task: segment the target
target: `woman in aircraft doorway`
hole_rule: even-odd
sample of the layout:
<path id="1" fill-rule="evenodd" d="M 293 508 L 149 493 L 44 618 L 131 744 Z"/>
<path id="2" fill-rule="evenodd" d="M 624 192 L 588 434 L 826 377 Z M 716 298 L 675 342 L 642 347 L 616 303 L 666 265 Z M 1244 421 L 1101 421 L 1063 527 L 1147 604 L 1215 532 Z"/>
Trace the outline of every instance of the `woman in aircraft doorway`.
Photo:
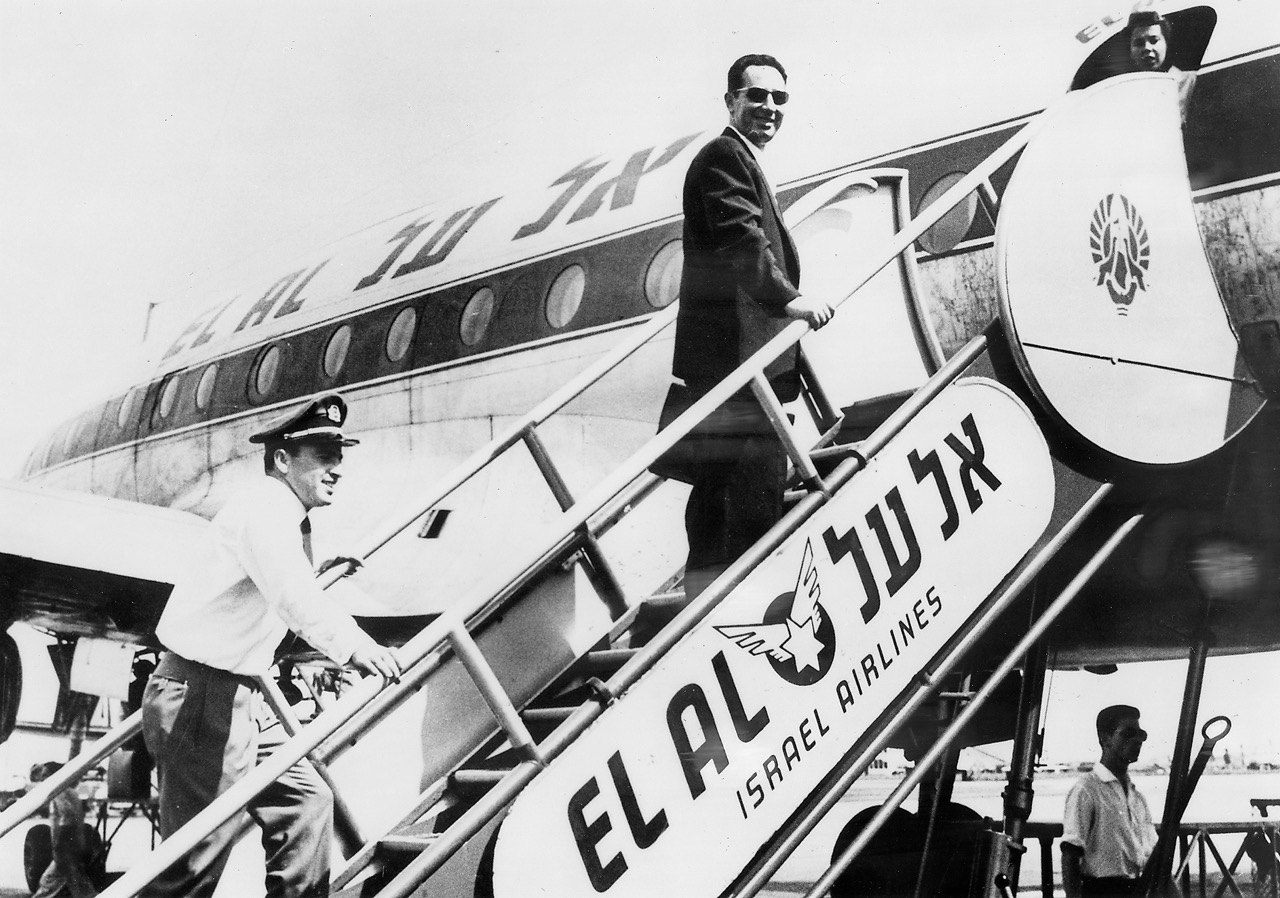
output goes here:
<path id="1" fill-rule="evenodd" d="M 1171 64 L 1169 51 L 1173 36 L 1172 23 L 1156 11 L 1141 11 L 1132 13 L 1125 28 L 1128 36 L 1129 60 L 1132 72 L 1165 72 L 1178 77 L 1180 107 L 1183 121 L 1185 122 L 1189 100 L 1196 81 L 1196 72 L 1184 72 Z"/>

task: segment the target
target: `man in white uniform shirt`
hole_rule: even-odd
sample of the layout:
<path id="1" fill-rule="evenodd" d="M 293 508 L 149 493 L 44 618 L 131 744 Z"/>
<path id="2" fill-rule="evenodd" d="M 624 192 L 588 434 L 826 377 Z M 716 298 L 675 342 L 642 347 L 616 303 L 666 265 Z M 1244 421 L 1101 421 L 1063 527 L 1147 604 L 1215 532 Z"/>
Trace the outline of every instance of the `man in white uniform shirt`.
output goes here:
<path id="1" fill-rule="evenodd" d="M 1141 874 L 1157 843 L 1157 834 L 1148 805 L 1129 778 L 1128 767 L 1136 761 L 1147 734 L 1139 725 L 1140 712 L 1132 706 L 1117 705 L 1105 708 L 1097 715 L 1096 728 L 1102 751 L 1100 762 L 1074 785 L 1066 800 L 1061 844 L 1063 883 L 1067 898 L 1111 898 L 1115 896 L 1138 896 L 1141 885 Z"/>
<path id="2" fill-rule="evenodd" d="M 347 404 L 333 393 L 313 400 L 249 440 L 264 445 L 264 476 L 233 497 L 212 520 L 201 555 L 173 590 L 156 630 L 165 650 L 143 696 L 144 738 L 158 765 L 161 834 L 167 838 L 246 774 L 256 764 L 259 742 L 255 677 L 267 674 L 282 639 L 290 629 L 333 661 L 393 680 L 400 674 L 395 652 L 376 643 L 318 587 L 310 558 L 310 510 L 330 504 L 340 475 L 343 449 L 359 442 L 342 436 Z M 333 795 L 308 762 L 302 762 L 251 803 L 247 811 L 261 829 L 266 858 L 266 895 L 293 898 L 329 895 Z M 212 896 L 242 821 L 231 820 L 167 870 L 144 894 L 159 896 Z"/>

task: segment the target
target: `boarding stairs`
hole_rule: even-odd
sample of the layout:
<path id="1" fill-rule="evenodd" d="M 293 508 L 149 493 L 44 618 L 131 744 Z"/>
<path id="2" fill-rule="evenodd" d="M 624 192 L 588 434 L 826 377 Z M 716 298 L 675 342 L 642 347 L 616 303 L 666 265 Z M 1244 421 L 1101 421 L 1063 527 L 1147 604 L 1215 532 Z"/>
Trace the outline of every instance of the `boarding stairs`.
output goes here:
<path id="1" fill-rule="evenodd" d="M 763 376 L 765 366 L 809 332 L 797 321 L 585 495 L 575 498 L 539 435 L 541 425 L 674 323 L 675 307 L 657 314 L 618 346 L 474 455 L 361 546 L 359 555 L 376 565 L 376 552 L 503 454 L 520 445 L 528 451 L 564 512 L 509 569 L 496 571 L 399 649 L 404 673 L 397 684 L 370 677 L 354 685 L 304 727 L 296 723 L 274 680 L 261 686 L 294 737 L 102 894 L 111 898 L 133 895 L 211 830 L 240 814 L 250 798 L 306 756 L 321 770 L 423 688 L 449 706 L 448 725 L 431 729 L 421 794 L 407 801 L 395 825 L 376 835 L 360 834 L 339 800 L 336 812 L 348 862 L 334 873 L 333 894 L 394 896 L 473 894 L 477 868 L 489 862 L 484 851 L 512 804 L 598 721 L 627 709 L 631 694 L 764 562 L 799 539 L 807 523 L 860 481 L 860 474 L 943 395 L 954 395 L 956 378 L 983 368 L 989 343 L 999 339 L 998 322 L 952 357 L 863 441 L 839 443 L 840 412 L 826 401 L 816 373 L 807 372 L 807 401 L 821 435 L 815 446 L 798 433 Z M 794 501 L 782 521 L 695 600 L 686 604 L 676 575 L 653 597 L 624 595 L 599 539 L 662 484 L 647 469 L 690 429 L 745 385 L 754 390 L 798 472 Z M 782 827 L 767 833 L 752 848 L 750 862 L 726 871 L 720 894 L 755 895 L 904 723 L 936 693 L 942 681 L 1103 500 L 1110 488 L 1058 469 L 1071 488 L 1058 487 L 1050 523 L 1021 561 L 994 574 L 995 587 L 925 667 L 839 752 L 840 756 Z M 1134 518 L 1122 526 L 965 702 L 963 711 L 885 805 L 887 814 L 909 792 L 1134 525 Z M 848 294 L 852 296 L 954 206 L 976 192 L 996 211 L 989 178 L 1027 144 L 1033 121 L 877 251 Z M 140 731 L 137 713 L 0 816 L 0 836 Z M 604 609 L 583 643 L 564 639 L 565 611 L 557 601 L 573 578 L 588 579 Z M 810 894 L 822 895 L 882 821 L 869 827 Z M 337 569 L 321 576 L 326 588 L 346 573 Z M 666 625 L 636 627 L 651 618 Z"/>

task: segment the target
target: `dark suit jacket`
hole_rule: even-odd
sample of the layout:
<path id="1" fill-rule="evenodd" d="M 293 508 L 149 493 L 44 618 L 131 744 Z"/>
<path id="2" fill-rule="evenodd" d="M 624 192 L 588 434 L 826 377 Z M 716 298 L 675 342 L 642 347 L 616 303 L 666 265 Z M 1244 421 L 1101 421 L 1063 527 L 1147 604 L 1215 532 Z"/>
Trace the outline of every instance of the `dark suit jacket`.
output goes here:
<path id="1" fill-rule="evenodd" d="M 691 164 L 684 183 L 683 268 L 672 375 L 685 383 L 671 387 L 659 425 L 664 427 L 790 323 L 783 307 L 798 295 L 800 268 L 796 249 L 763 174 L 741 137 L 729 127 L 700 151 Z M 678 445 L 664 461 L 680 463 L 718 453 L 705 442 L 707 437 L 759 432 L 768 426 L 747 387 L 690 435 L 693 439 Z M 799 385 L 795 349 L 771 364 L 764 372 L 784 402 L 796 397 Z M 654 469 L 665 475 L 688 479 L 678 465 L 659 464 Z"/>

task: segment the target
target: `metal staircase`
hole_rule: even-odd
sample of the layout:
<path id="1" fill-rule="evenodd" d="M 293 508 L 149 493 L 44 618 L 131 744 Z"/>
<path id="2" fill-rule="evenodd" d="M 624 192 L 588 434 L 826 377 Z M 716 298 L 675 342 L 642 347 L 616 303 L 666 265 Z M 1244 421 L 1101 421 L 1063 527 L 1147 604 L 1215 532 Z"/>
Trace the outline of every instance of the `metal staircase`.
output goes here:
<path id="1" fill-rule="evenodd" d="M 252 772 L 103 893 L 111 898 L 133 895 L 207 833 L 240 813 L 250 798 L 304 757 L 328 765 L 426 685 L 434 710 L 447 705 L 449 726 L 439 728 L 424 754 L 423 789 L 406 803 L 396 825 L 352 848 L 347 864 L 334 874 L 334 895 L 472 894 L 478 868 L 492 865 L 494 832 L 520 796 L 605 715 L 622 714 L 645 678 L 706 624 L 763 563 L 804 539 L 815 521 L 899 436 L 986 353 L 988 336 L 976 337 L 861 443 L 838 444 L 839 411 L 830 407 L 814 374 L 808 373 L 809 401 L 821 435 L 818 446 L 804 444 L 764 377 L 765 365 L 797 343 L 809 328 L 797 321 L 585 495 L 575 498 L 538 435 L 538 427 L 675 322 L 675 307 L 662 312 L 429 490 L 359 548 L 367 559 L 491 463 L 518 445 L 527 449 L 563 511 L 540 540 L 507 568 L 493 572 L 401 648 L 403 676 L 397 684 L 368 678 L 347 691 Z M 662 484 L 647 468 L 689 430 L 745 385 L 750 387 L 766 410 L 798 473 L 797 498 L 781 522 L 693 602 L 685 604 L 676 576 L 655 596 L 628 596 L 613 573 L 600 538 Z M 906 689 L 890 697 L 874 724 L 856 733 L 785 823 L 752 846 L 750 862 L 730 871 L 723 893 L 754 895 L 903 723 L 1103 499 L 1107 486 L 1090 491 L 1077 478 L 1071 489 L 1059 488 L 1049 527 L 1024 559 L 994 574 L 995 591 L 972 598 L 976 608 Z M 975 191 L 994 207 L 988 178 L 1025 146 L 1036 126 L 1035 120 L 880 248 L 850 290 L 850 298 L 948 211 Z M 0 835 L 10 830 L 55 793 L 140 730 L 140 715 L 132 717 L 0 817 Z M 1080 588 L 1073 584 L 1013 650 L 948 731 L 952 736 Z M 295 728 L 273 682 L 262 685 L 289 728 Z M 838 865 L 812 892 L 821 895 L 839 873 Z M 894 795 L 898 802 L 920 777 L 912 775 Z M 326 588 L 345 573 L 337 569 L 321 577 Z M 951 740 L 945 734 L 932 751 L 942 752 Z M 577 601 L 587 586 L 595 597 Z"/>

